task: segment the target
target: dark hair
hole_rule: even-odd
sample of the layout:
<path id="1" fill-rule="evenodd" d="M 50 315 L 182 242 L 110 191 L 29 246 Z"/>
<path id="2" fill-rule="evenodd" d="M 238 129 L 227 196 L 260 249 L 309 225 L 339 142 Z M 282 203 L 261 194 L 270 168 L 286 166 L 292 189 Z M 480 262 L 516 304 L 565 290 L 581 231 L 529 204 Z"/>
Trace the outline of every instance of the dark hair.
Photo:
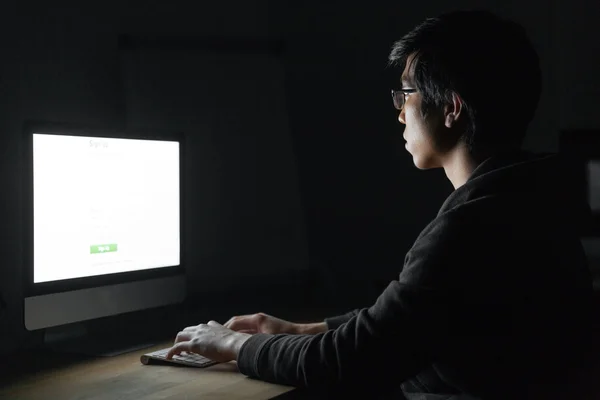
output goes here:
<path id="1" fill-rule="evenodd" d="M 469 122 L 464 138 L 471 151 L 496 151 L 507 148 L 519 147 L 522 143 L 528 125 L 533 117 L 538 104 L 541 90 L 541 74 L 538 56 L 523 27 L 514 22 L 502 19 L 487 11 L 456 11 L 426 20 L 394 44 L 389 59 L 391 65 L 404 68 L 409 56 L 414 54 L 414 83 L 422 95 L 422 108 L 424 115 L 434 107 L 440 107 L 452 100 L 452 92 L 457 93 L 464 101 Z"/>

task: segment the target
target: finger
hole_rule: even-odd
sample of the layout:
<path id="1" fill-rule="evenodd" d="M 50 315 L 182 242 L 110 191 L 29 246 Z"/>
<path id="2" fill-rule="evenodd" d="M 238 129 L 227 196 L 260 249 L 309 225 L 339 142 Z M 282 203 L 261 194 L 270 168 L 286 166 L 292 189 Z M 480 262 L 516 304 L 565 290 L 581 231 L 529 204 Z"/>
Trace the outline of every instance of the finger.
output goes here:
<path id="1" fill-rule="evenodd" d="M 198 328 L 197 324 L 196 326 L 189 326 L 183 329 L 182 331 L 193 331 L 197 329 Z"/>
<path id="2" fill-rule="evenodd" d="M 226 328 L 230 328 L 229 327 L 233 322 L 234 321 L 238 318 L 240 317 L 235 316 L 233 317 L 232 317 L 224 324 L 223 324 Z"/>
<path id="3" fill-rule="evenodd" d="M 244 320 L 250 317 L 250 315 L 242 315 L 240 316 L 234 316 L 228 320 L 225 324 L 223 324 L 224 327 L 229 328 L 230 325 L 236 323 L 237 321 Z"/>
<path id="4" fill-rule="evenodd" d="M 179 355 L 183 352 L 191 352 L 191 342 L 189 341 L 185 341 L 187 342 L 182 342 L 178 343 L 171 348 L 167 353 L 166 358 L 167 360 L 171 360 L 174 356 Z"/>
<path id="5" fill-rule="evenodd" d="M 257 325 L 255 320 L 250 317 L 243 317 L 243 318 L 232 321 L 229 325 L 225 325 L 226 328 L 236 331 L 247 330 L 257 330 Z"/>
<path id="6" fill-rule="evenodd" d="M 177 344 L 177 343 L 191 340 L 192 336 L 193 336 L 193 332 L 189 331 L 186 332 L 182 331 L 183 332 L 179 332 L 176 337 L 174 343 Z"/>

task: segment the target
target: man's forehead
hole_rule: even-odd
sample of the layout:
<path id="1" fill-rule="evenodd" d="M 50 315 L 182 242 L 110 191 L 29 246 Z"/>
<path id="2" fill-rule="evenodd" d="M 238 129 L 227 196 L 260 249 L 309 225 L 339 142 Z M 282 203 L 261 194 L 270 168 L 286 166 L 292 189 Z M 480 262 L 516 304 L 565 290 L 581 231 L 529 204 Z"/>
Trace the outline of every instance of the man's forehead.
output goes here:
<path id="1" fill-rule="evenodd" d="M 402 86 L 410 86 L 414 84 L 413 73 L 405 70 L 402 74 L 401 78 L 401 82 Z"/>
<path id="2" fill-rule="evenodd" d="M 401 83 L 404 84 L 412 84 L 414 80 L 413 79 L 415 66 L 416 62 L 415 55 L 414 53 L 407 58 L 404 70 L 402 73 L 401 78 Z"/>

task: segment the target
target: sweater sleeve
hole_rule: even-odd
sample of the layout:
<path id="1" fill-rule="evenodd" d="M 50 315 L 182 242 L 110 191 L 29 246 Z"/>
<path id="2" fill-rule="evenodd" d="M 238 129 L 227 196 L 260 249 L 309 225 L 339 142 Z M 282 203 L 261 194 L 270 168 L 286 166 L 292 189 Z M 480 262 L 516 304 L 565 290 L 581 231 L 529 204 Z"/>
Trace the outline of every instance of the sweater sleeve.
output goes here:
<path id="1" fill-rule="evenodd" d="M 329 330 L 330 329 L 337 329 L 338 327 L 352 319 L 353 317 L 357 316 L 360 310 L 356 309 L 345 314 L 337 316 L 326 318 L 324 322 L 325 322 Z"/>
<path id="2" fill-rule="evenodd" d="M 373 306 L 361 310 L 336 329 L 315 335 L 273 335 L 261 334 L 253 335 L 242 347 L 238 356 L 238 367 L 243 374 L 270 382 L 318 390 L 344 388 L 358 393 L 362 390 L 389 390 L 430 364 L 439 352 L 444 340 L 456 319 L 453 314 L 458 308 L 453 299 L 463 297 L 452 278 L 452 272 L 448 272 L 449 266 L 460 265 L 456 258 L 461 251 L 457 245 L 466 239 L 452 229 L 452 223 L 442 220 L 429 226 L 415 243 L 405 260 L 405 266 L 398 280 L 392 281 Z"/>

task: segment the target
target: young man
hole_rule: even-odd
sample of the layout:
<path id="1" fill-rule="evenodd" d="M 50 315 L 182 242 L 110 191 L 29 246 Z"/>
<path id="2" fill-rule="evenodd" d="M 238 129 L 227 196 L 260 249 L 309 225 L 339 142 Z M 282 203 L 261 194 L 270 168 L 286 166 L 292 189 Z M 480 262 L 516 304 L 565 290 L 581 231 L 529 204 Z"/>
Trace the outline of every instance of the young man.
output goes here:
<path id="1" fill-rule="evenodd" d="M 370 396 L 392 392 L 401 385 L 406 397 L 417 394 L 472 396 L 487 399 L 537 398 L 543 388 L 569 379 L 568 374 L 583 360 L 589 344 L 592 286 L 576 225 L 587 209 L 572 198 L 560 159 L 555 156 L 535 156 L 519 149 L 540 95 L 541 80 L 538 56 L 520 26 L 485 12 L 454 12 L 426 20 L 394 45 L 390 58 L 392 64 L 403 69 L 398 81 L 403 86 L 392 92 L 394 104 L 405 127 L 403 136 L 417 169 L 443 168 L 455 189 L 445 202 L 434 220 L 424 229 L 408 253 L 398 280 L 392 281 L 373 306 L 321 322 L 302 326 L 263 314 L 235 317 L 223 326 L 214 322 L 184 329 L 177 336 L 171 355 L 189 350 L 219 361 L 237 360 L 241 373 L 267 381 L 315 389 L 323 393 L 337 391 Z"/>

